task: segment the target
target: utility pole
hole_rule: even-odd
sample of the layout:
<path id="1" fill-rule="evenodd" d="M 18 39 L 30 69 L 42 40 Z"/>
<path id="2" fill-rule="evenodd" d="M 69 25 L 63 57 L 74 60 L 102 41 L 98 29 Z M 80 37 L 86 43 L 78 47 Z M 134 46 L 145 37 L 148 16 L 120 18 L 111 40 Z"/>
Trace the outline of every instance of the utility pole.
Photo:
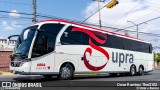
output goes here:
<path id="1" fill-rule="evenodd" d="M 99 16 L 99 23 L 100 29 L 102 26 L 101 22 L 101 18 L 100 7 L 100 1 L 102 0 L 98 0 L 98 4 Z"/>
<path id="2" fill-rule="evenodd" d="M 36 22 L 37 21 L 36 18 L 36 6 L 37 8 L 36 3 L 37 3 L 36 0 L 33 0 L 33 18 L 32 22 Z"/>
<path id="3" fill-rule="evenodd" d="M 98 7 L 99 19 L 99 27 L 101 28 L 102 27 L 101 20 L 101 14 L 100 10 L 101 10 L 100 6 L 100 2 L 105 2 L 105 0 L 92 0 L 94 1 L 98 1 Z"/>
<path id="4" fill-rule="evenodd" d="M 84 20 L 80 23 L 83 23 L 94 15 L 98 12 L 99 12 L 99 23 L 100 29 L 102 27 L 101 23 L 101 19 L 100 10 L 101 10 L 106 7 L 107 8 L 111 8 L 119 3 L 118 2 L 117 0 L 113 0 L 106 5 L 104 5 L 104 6 L 100 8 L 100 2 L 105 2 L 105 0 L 98 0 L 98 5 L 98 10 L 89 16 Z M 97 0 L 93 0 L 93 1 L 97 1 Z"/>

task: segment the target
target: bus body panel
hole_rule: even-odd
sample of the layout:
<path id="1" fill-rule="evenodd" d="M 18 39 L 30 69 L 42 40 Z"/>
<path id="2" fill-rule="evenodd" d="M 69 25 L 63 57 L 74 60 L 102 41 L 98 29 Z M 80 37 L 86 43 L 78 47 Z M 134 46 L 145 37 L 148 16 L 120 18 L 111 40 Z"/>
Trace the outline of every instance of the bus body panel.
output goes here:
<path id="1" fill-rule="evenodd" d="M 125 72 L 129 72 L 130 70 L 130 66 L 133 64 L 136 66 L 137 72 L 140 65 L 143 65 L 145 68 L 145 71 L 148 71 L 153 70 L 153 66 L 152 56 L 154 55 L 146 53 L 141 54 L 143 53 L 138 52 L 123 50 L 108 48 L 106 48 L 102 47 L 107 51 L 108 51 L 110 56 L 110 60 L 109 61 L 107 59 L 104 55 L 99 52 L 95 50 L 94 49 L 91 56 L 88 54 L 87 56 L 89 61 L 91 65 L 98 66 L 100 66 L 106 63 L 108 61 L 108 63 L 107 64 L 102 70 L 96 71 L 99 72 L 120 72 L 118 71 Z M 83 60 L 82 59 L 84 52 L 87 47 L 90 47 L 87 45 L 60 45 L 59 47 L 58 45 L 56 51 L 59 52 L 61 52 L 61 56 L 57 56 L 57 58 L 55 58 L 57 61 L 58 62 L 62 61 L 66 59 L 72 62 L 72 61 L 77 62 L 74 65 L 76 69 L 75 68 L 75 72 L 86 72 L 91 71 L 85 65 Z M 134 55 L 134 59 L 133 63 L 131 63 L 129 63 L 129 58 L 125 59 L 123 63 L 120 63 L 119 60 L 119 55 L 117 55 L 118 57 L 118 59 L 116 63 L 113 63 L 113 57 L 115 60 L 116 56 L 114 54 L 114 57 L 112 56 L 113 52 L 116 53 L 132 54 Z M 150 61 L 150 68 L 146 68 L 147 67 L 149 62 L 147 61 Z M 62 64 L 57 62 L 58 66 Z M 77 57 L 72 58 L 70 57 L 75 56 Z M 58 57 L 64 57 L 60 59 Z M 57 70 L 61 69 L 59 68 L 55 69 Z M 143 58 L 142 56 L 143 55 Z M 121 58 L 122 60 L 122 57 Z M 144 58 L 145 57 L 147 58 Z"/>
<path id="2" fill-rule="evenodd" d="M 41 73 L 43 72 L 45 75 L 45 72 L 54 72 L 55 62 L 55 58 L 54 60 L 55 55 L 54 52 L 38 57 L 34 58 L 32 58 L 31 63 L 31 72 L 34 72 L 35 74 L 38 73 L 36 74 Z"/>

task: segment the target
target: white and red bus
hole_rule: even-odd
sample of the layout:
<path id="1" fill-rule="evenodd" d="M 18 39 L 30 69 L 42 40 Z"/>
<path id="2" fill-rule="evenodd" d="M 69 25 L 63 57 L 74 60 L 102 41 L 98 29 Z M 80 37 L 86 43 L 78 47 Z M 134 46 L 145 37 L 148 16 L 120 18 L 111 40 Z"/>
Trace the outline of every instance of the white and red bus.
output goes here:
<path id="1" fill-rule="evenodd" d="M 115 33 L 85 25 L 80 24 L 63 20 L 47 20 L 38 22 L 23 30 L 17 40 L 15 46 L 13 55 L 11 56 L 11 60 L 10 71 L 16 74 L 29 75 L 42 75 L 47 78 L 49 78 L 55 75 L 62 79 L 69 79 L 73 78 L 75 74 L 90 73 L 108 73 L 112 75 L 115 75 L 119 73 L 130 73 L 132 76 L 137 74 L 141 75 L 145 72 L 153 71 L 154 67 L 153 66 L 153 58 L 152 47 L 151 43 L 146 42 L 139 39 L 134 38 Z"/>

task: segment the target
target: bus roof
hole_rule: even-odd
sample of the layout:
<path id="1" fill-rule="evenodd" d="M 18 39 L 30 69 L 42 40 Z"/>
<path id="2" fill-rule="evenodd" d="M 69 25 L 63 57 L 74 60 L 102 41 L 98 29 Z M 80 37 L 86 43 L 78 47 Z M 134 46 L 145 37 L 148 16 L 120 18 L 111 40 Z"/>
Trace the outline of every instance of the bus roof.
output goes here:
<path id="1" fill-rule="evenodd" d="M 78 26 L 85 28 L 89 28 L 94 30 L 99 31 L 110 34 L 114 34 L 113 35 L 125 38 L 134 40 L 142 42 L 149 43 L 149 42 L 144 41 L 140 39 L 135 38 L 130 36 L 128 36 L 114 32 L 113 32 L 106 30 L 94 27 L 87 25 L 79 23 L 69 21 L 65 20 L 52 19 L 50 20 L 44 20 L 37 22 L 36 21 L 33 25 L 42 23 L 55 22 L 60 23 L 64 23 Z"/>

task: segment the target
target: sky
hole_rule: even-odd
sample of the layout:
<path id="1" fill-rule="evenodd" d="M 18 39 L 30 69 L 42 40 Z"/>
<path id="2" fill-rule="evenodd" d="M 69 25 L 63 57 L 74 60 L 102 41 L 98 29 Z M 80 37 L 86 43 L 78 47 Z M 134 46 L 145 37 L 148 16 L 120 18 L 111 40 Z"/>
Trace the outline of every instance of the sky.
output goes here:
<path id="1" fill-rule="evenodd" d="M 137 24 L 148 20 L 156 17 L 160 16 L 160 5 L 158 1 L 159 0 L 118 0 L 119 4 L 110 9 L 104 8 L 100 11 L 101 13 L 102 25 L 105 26 L 117 28 L 125 28 L 133 25 L 133 23 Z M 82 21 L 93 13 L 98 10 L 98 5 L 97 1 L 89 0 L 37 0 L 37 14 L 48 16 L 57 17 L 73 20 L 80 21 Z M 32 15 L 22 15 L 17 13 L 25 13 L 32 14 L 33 12 L 32 0 L 0 0 L 0 11 L 4 11 L 15 12 L 13 13 L 6 13 L 0 12 L 0 27 L 1 25 L 0 34 L 0 38 L 7 38 L 9 35 L 20 34 L 21 31 L 32 24 Z M 160 23 L 160 19 L 157 19 L 150 22 L 144 23 L 146 24 L 139 25 L 139 31 L 143 32 L 160 34 L 160 27 L 159 29 Z M 160 47 L 160 37 L 155 36 L 151 35 L 139 34 L 139 38 L 152 43 L 154 47 Z M 99 19 L 98 18 L 98 13 L 96 14 L 86 21 L 86 23 L 94 24 L 98 24 Z M 112 0 L 105 0 L 105 2 L 101 2 L 100 5 L 102 7 Z M 136 37 L 136 33 L 130 32 L 128 32 L 130 36 Z M 133 28 L 128 28 L 128 30 L 136 31 L 136 27 L 131 27 Z M 48 18 L 37 17 L 38 21 L 41 20 L 47 19 Z M 134 23 L 128 22 L 126 21 L 131 21 Z M 124 32 L 117 32 L 119 33 L 123 33 L 124 35 Z M 155 49 L 155 51 L 159 50 L 160 49 Z"/>

